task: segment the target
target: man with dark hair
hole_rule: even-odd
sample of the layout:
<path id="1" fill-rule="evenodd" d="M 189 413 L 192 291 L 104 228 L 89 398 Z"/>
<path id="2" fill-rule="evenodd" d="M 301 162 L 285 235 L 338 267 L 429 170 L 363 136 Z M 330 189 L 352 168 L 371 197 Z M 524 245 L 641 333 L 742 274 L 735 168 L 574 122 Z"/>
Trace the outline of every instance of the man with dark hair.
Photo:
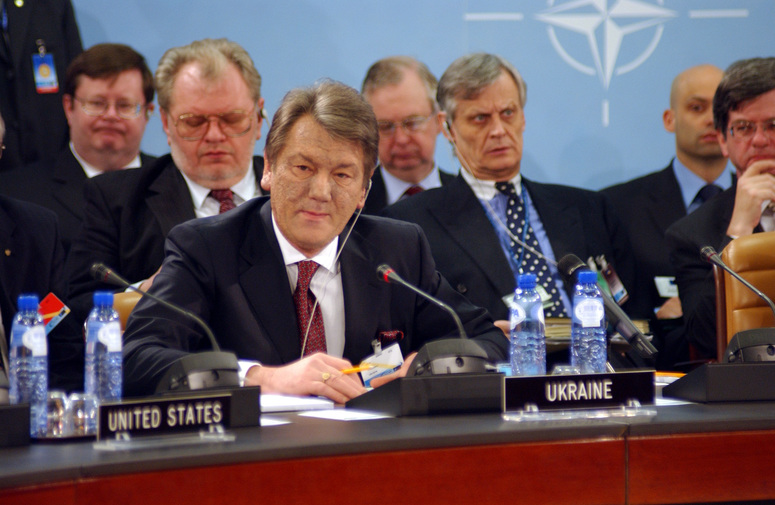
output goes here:
<path id="1" fill-rule="evenodd" d="M 715 290 L 711 265 L 701 259 L 700 251 L 703 246 L 709 245 L 720 251 L 733 239 L 761 231 L 775 231 L 775 217 L 772 206 L 775 201 L 775 58 L 754 58 L 735 62 L 726 70 L 713 99 L 714 124 L 722 152 L 738 170 L 736 184 L 669 228 L 666 235 L 677 273 L 676 277 L 685 319 L 685 338 L 696 349 L 698 358 L 716 358 L 716 334 Z"/>
<path id="2" fill-rule="evenodd" d="M 712 103 L 714 94 L 723 74 L 722 70 L 712 65 L 705 64 L 688 68 L 676 76 L 670 89 L 669 106 L 662 114 L 664 128 L 675 135 L 675 157 L 665 169 L 601 190 L 609 198 L 628 233 L 636 265 L 636 292 L 647 300 L 646 311 L 636 317 L 649 319 L 655 345 L 659 351 L 657 366 L 661 369 L 671 368 L 674 364 L 689 361 L 688 348 L 681 329 L 683 321 L 680 301 L 675 283 L 675 268 L 669 257 L 669 249 L 664 234 L 670 225 L 699 208 L 703 203 L 733 184 L 727 160 L 722 153 L 713 123 Z"/>
<path id="3" fill-rule="evenodd" d="M 373 109 L 380 129 L 379 157 L 380 163 L 372 178 L 372 187 L 367 198 L 363 211 L 370 214 L 377 214 L 385 207 L 421 191 L 441 186 L 453 180 L 454 176 L 439 170 L 434 160 L 436 142 L 440 129 L 438 118 L 439 110 L 435 99 L 438 82 L 425 64 L 409 56 L 394 56 L 379 60 L 369 68 L 363 82 L 361 92 Z"/>
<path id="4" fill-rule="evenodd" d="M 95 280 L 89 272 L 94 262 L 104 263 L 132 282 L 148 288 L 164 257 L 164 243 L 167 233 L 176 225 L 184 221 L 225 212 L 261 194 L 259 179 L 264 159 L 254 155 L 255 144 L 261 134 L 263 99 L 260 94 L 261 78 L 248 53 L 240 45 L 225 39 L 204 39 L 166 51 L 156 69 L 155 82 L 163 127 L 172 152 L 136 170 L 107 173 L 88 181 L 85 187 L 84 225 L 72 248 L 66 267 L 71 307 L 85 316 L 91 305 L 92 293 L 99 289 L 114 289 L 110 285 Z"/>
<path id="5" fill-rule="evenodd" d="M 365 391 L 358 376 L 341 372 L 370 355 L 375 341 L 386 346 L 396 341 L 409 364 L 412 352 L 431 339 L 457 335 L 456 326 L 447 314 L 410 291 L 377 280 L 376 266 L 389 262 L 407 281 L 453 305 L 470 335 L 496 361 L 506 358 L 507 340 L 483 309 L 474 307 L 454 291 L 436 271 L 427 242 L 418 226 L 360 214 L 377 160 L 378 124 L 370 107 L 353 88 L 329 80 L 310 88 L 288 92 L 274 117 L 266 142 L 263 185 L 271 190 L 271 197 L 256 199 L 224 215 L 182 223 L 168 235 L 165 261 L 150 291 L 157 296 L 193 311 L 209 324 L 222 347 L 236 353 L 244 365 L 246 385 L 260 385 L 265 392 L 326 396 L 341 403 Z M 187 353 L 210 348 L 204 333 L 151 299 L 142 299 L 130 317 L 124 340 L 124 386 L 126 395 L 150 394 L 171 363 Z"/>
<path id="6" fill-rule="evenodd" d="M 155 159 L 140 152 L 140 144 L 153 107 L 154 88 L 150 71 L 142 55 L 126 45 L 105 43 L 93 46 L 76 57 L 69 66 L 64 77 L 64 93 L 62 101 L 70 132 L 70 146 L 58 153 L 51 153 L 40 162 L 0 175 L 0 191 L 17 198 L 39 204 L 54 211 L 59 216 L 64 249 L 68 252 L 83 219 L 83 186 L 86 180 L 104 172 L 136 167 Z"/>
<path id="7" fill-rule="evenodd" d="M 385 209 L 384 215 L 420 224 L 427 236 L 438 268 L 456 290 L 475 304 L 485 308 L 508 329 L 509 307 L 519 273 L 536 273 L 547 317 L 569 317 L 570 297 L 557 270 L 556 261 L 571 252 L 583 259 L 600 258 L 615 267 L 626 286 L 631 286 L 632 264 L 627 238 L 607 200 L 599 194 L 571 187 L 535 183 L 520 175 L 525 121 L 526 85 L 517 70 L 506 60 L 496 55 L 479 53 L 461 57 L 450 65 L 440 80 L 437 98 L 442 111 L 440 119 L 444 134 L 453 145 L 462 169 L 459 176 L 448 185 L 422 193 Z"/>

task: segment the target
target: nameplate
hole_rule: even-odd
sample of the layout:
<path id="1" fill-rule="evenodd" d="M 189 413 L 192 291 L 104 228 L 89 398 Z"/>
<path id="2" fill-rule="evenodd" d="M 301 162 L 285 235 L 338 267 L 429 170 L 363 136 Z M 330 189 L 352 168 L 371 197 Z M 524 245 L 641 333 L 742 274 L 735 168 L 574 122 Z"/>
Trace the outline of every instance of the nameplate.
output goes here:
<path id="1" fill-rule="evenodd" d="M 654 370 L 640 370 L 609 373 L 573 375 L 554 375 L 519 377 L 506 377 L 504 382 L 503 411 L 523 410 L 527 404 L 534 404 L 541 410 L 613 407 L 625 405 L 631 399 L 637 400 L 643 405 L 654 403 Z"/>
<path id="2" fill-rule="evenodd" d="M 103 403 L 98 410 L 97 440 L 116 438 L 116 434 L 127 434 L 132 437 L 141 436 L 177 434 L 195 432 L 217 425 L 227 428 L 246 426 L 257 426 L 260 421 L 260 387 L 202 392 L 195 392 Z"/>

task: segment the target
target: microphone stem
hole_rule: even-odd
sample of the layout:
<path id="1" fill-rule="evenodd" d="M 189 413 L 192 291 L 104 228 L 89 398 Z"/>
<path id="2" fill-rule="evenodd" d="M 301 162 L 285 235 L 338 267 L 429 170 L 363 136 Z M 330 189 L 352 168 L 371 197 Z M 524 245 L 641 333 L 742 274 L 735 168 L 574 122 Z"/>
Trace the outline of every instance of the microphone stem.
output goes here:
<path id="1" fill-rule="evenodd" d="M 390 277 L 397 281 L 401 284 L 426 299 L 431 301 L 449 313 L 450 313 L 456 325 L 461 339 L 468 339 L 461 320 L 458 315 L 450 306 L 443 302 L 430 296 L 421 290 L 394 274 L 395 275 Z"/>

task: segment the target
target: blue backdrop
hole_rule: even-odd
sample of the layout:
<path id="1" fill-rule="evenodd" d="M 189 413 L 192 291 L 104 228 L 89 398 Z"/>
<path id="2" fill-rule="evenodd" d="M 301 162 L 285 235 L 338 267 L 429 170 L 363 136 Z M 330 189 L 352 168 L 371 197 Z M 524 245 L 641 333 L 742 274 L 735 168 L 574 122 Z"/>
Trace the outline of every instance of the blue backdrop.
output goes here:
<path id="1" fill-rule="evenodd" d="M 497 53 L 511 61 L 523 75 L 528 85 L 523 173 L 532 179 L 596 189 L 664 167 L 674 152 L 674 137 L 663 130 L 661 116 L 668 103 L 669 86 L 675 74 L 698 63 L 711 63 L 724 68 L 740 58 L 773 55 L 774 0 L 241 0 L 121 0 L 73 0 L 85 48 L 99 42 L 126 42 L 144 55 L 153 71 L 165 49 L 205 37 L 228 37 L 247 48 L 263 78 L 262 94 L 270 117 L 289 88 L 308 85 L 326 76 L 359 88 L 365 71 L 373 61 L 391 54 L 409 54 L 425 62 L 438 77 L 454 59 L 466 53 L 481 51 Z M 146 130 L 143 149 L 154 155 L 169 151 L 157 113 Z M 440 137 L 437 146 L 437 161 L 447 171 L 458 171 L 447 143 Z M 263 150 L 263 138 L 256 150 Z"/>

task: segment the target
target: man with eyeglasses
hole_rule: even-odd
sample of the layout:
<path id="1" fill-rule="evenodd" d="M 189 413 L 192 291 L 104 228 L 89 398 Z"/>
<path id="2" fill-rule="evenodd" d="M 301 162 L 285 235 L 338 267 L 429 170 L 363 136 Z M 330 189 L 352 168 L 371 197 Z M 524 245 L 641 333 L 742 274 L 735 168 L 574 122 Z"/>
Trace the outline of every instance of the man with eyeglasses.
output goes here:
<path id="1" fill-rule="evenodd" d="M 175 225 L 191 219 L 219 214 L 262 194 L 259 182 L 263 167 L 263 157 L 253 155 L 255 144 L 261 134 L 263 100 L 260 94 L 261 78 L 247 52 L 239 45 L 225 39 L 206 39 L 170 49 L 162 57 L 154 74 L 162 122 L 171 152 L 139 170 L 105 174 L 88 182 L 85 192 L 86 203 L 83 229 L 73 246 L 66 268 L 71 306 L 85 313 L 91 305 L 91 294 L 98 289 L 112 289 L 109 285 L 95 281 L 90 274 L 90 266 L 96 262 L 104 263 L 129 280 L 145 289 L 149 287 L 164 258 L 164 239 Z"/>
<path id="2" fill-rule="evenodd" d="M 564 287 L 555 262 L 570 252 L 584 259 L 602 257 L 616 268 L 625 286 L 631 286 L 632 266 L 628 241 L 618 220 L 604 197 L 591 191 L 530 181 L 522 175 L 523 134 L 525 126 L 526 85 L 514 65 L 497 55 L 478 53 L 463 56 L 452 63 L 440 78 L 437 97 L 442 113 L 440 119 L 445 136 L 453 145 L 462 169 L 459 176 L 450 184 L 423 193 L 385 209 L 384 215 L 420 224 L 428 238 L 438 269 L 454 288 L 476 305 L 486 308 L 507 332 L 510 307 L 519 273 L 533 273 L 537 275 L 547 317 L 569 317 L 571 297 Z"/>
<path id="3" fill-rule="evenodd" d="M 441 186 L 453 180 L 454 176 L 440 170 L 434 161 L 436 139 L 440 131 L 438 116 L 440 112 L 435 99 L 437 80 L 424 63 L 407 56 L 393 56 L 377 61 L 369 68 L 363 82 L 361 92 L 371 106 L 378 121 L 379 131 L 379 157 L 380 165 L 373 173 L 372 186 L 363 209 L 364 213 L 377 214 L 385 207 L 421 191 Z"/>
<path id="4" fill-rule="evenodd" d="M 695 350 L 697 358 L 716 358 L 716 331 L 715 290 L 711 265 L 702 260 L 699 251 L 706 244 L 720 251 L 733 239 L 761 231 L 775 231 L 775 214 L 772 207 L 775 200 L 775 58 L 753 58 L 736 62 L 726 70 L 713 98 L 714 125 L 723 154 L 729 157 L 737 172 L 736 184 L 669 228 L 666 235 L 676 269 L 679 292 L 685 320 L 685 337 Z"/>
<path id="5" fill-rule="evenodd" d="M 142 55 L 127 45 L 106 43 L 93 46 L 76 57 L 68 67 L 64 79 L 62 103 L 69 127 L 70 142 L 68 147 L 57 153 L 48 153 L 40 162 L 9 172 L 0 174 L 0 190 L 10 196 L 35 203 L 53 210 L 59 217 L 63 245 L 67 254 L 80 228 L 83 217 L 83 187 L 87 179 L 106 172 L 128 168 L 135 168 L 156 159 L 140 152 L 140 144 L 153 108 L 154 90 L 151 73 Z"/>
<path id="6" fill-rule="evenodd" d="M 698 209 L 703 203 L 732 185 L 732 174 L 727 159 L 722 153 L 713 123 L 712 103 L 714 94 L 723 74 L 723 70 L 708 63 L 687 68 L 675 77 L 670 88 L 669 107 L 662 113 L 664 129 L 675 135 L 675 156 L 665 169 L 601 190 L 610 199 L 623 223 L 633 246 L 633 254 L 636 264 L 636 284 L 638 292 L 648 302 L 639 318 L 649 319 L 655 345 L 659 351 L 657 366 L 661 369 L 673 368 L 674 364 L 689 361 L 688 347 L 682 333 L 682 310 L 675 283 L 675 268 L 669 257 L 669 250 L 664 233 L 670 225 Z"/>

